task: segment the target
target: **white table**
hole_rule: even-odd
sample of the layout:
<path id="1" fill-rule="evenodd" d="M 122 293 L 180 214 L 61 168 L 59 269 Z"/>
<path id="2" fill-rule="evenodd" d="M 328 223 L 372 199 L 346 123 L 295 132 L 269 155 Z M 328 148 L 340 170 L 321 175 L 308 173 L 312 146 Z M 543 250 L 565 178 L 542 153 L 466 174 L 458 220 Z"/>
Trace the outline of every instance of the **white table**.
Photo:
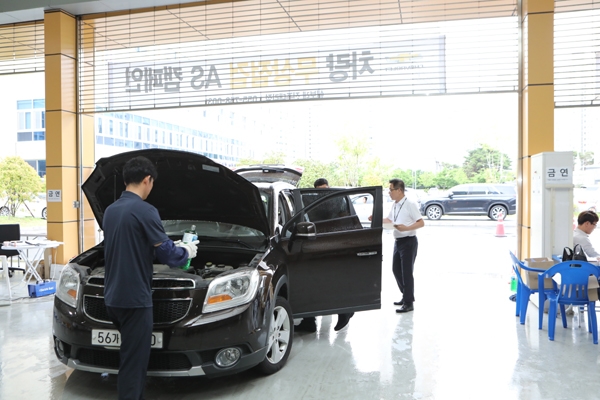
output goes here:
<path id="1" fill-rule="evenodd" d="M 18 242 L 16 246 L 9 245 L 0 247 L 4 250 L 15 250 L 19 253 L 19 258 L 25 262 L 26 267 L 23 279 L 23 282 L 28 282 L 30 279 L 35 278 L 36 282 L 43 282 L 43 280 L 36 269 L 42 259 L 43 259 L 44 251 L 49 248 L 55 248 L 63 244 L 62 242 L 47 240 L 30 240 L 28 241 L 24 241 Z M 31 250 L 34 254 L 28 254 Z M 9 293 L 11 291 L 9 283 Z"/>

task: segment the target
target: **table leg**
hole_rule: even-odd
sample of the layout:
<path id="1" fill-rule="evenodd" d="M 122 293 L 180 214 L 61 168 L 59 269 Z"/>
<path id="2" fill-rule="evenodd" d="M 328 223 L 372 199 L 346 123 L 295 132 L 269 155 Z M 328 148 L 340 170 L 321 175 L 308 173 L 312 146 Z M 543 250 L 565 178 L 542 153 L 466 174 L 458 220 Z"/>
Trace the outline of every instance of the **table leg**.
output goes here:
<path id="1" fill-rule="evenodd" d="M 6 256 L 0 256 L 0 261 L 2 265 L 3 271 L 3 273 L 6 279 L 7 284 L 8 294 L 9 301 L 12 301 L 12 291 L 10 281 L 8 266 L 7 260 Z"/>
<path id="2" fill-rule="evenodd" d="M 36 282 L 42 282 L 43 280 L 36 270 L 37 266 L 41 260 L 40 257 L 43 254 L 44 248 L 35 249 L 35 253 L 32 261 L 29 260 L 25 251 L 26 250 L 19 250 L 19 256 L 22 258 L 26 265 L 26 271 L 23 278 L 23 282 L 28 282 L 33 276 L 36 280 Z"/>

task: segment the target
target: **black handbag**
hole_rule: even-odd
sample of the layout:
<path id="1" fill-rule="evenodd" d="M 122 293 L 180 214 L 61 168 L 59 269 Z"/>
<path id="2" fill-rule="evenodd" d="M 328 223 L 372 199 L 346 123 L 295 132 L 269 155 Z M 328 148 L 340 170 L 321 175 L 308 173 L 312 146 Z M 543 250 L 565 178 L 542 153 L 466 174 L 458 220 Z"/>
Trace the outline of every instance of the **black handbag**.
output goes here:
<path id="1" fill-rule="evenodd" d="M 564 247 L 563 251 L 562 260 L 563 261 L 569 261 L 573 260 L 573 251 L 572 249 L 568 247 Z"/>
<path id="2" fill-rule="evenodd" d="M 576 244 L 573 249 L 573 260 L 586 261 L 587 261 L 587 257 L 584 252 L 580 244 Z"/>
<path id="3" fill-rule="evenodd" d="M 580 244 L 576 244 L 573 249 L 566 247 L 563 250 L 562 261 L 569 261 L 574 260 L 583 261 L 587 261 L 587 257 L 584 252 Z"/>

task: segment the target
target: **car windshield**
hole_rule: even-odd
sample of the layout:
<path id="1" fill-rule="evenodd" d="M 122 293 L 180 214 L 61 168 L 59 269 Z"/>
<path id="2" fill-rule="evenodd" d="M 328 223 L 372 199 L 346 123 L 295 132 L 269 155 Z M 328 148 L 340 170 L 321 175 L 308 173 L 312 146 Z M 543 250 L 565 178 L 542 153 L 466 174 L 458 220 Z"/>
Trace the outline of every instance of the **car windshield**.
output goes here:
<path id="1" fill-rule="evenodd" d="M 221 222 L 189 220 L 164 220 L 162 223 L 167 235 L 172 238 L 176 238 L 183 235 L 185 230 L 190 229 L 192 225 L 195 225 L 195 230 L 201 242 L 214 242 L 217 246 L 219 242 L 225 244 L 232 243 L 240 247 L 256 249 L 263 248 L 266 242 L 265 236 L 261 231 L 244 226 Z"/>

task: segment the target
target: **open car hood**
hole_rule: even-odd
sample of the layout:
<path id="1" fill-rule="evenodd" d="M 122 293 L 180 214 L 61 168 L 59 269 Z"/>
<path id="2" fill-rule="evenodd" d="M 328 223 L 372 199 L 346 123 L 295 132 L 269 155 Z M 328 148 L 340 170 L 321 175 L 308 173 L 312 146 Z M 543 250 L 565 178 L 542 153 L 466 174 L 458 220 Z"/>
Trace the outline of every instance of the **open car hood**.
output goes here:
<path id="1" fill-rule="evenodd" d="M 158 169 L 158 177 L 149 196 L 146 201 L 157 208 L 162 220 L 192 220 L 225 222 L 249 227 L 263 232 L 266 237 L 270 236 L 268 220 L 260 194 L 256 186 L 233 171 L 201 155 L 183 151 L 156 149 L 149 149 L 123 153 L 98 160 L 94 170 L 82 187 L 101 229 L 105 209 L 120 197 L 125 188 L 122 176 L 123 165 L 130 159 L 137 156 L 143 156 L 151 160 Z"/>
<path id="2" fill-rule="evenodd" d="M 280 165 L 253 165 L 249 166 L 243 166 L 235 168 L 234 171 L 248 180 L 252 182 L 262 182 L 266 183 L 285 182 L 297 187 L 298 183 L 302 176 L 303 168 L 298 167 L 294 168 Z"/>

